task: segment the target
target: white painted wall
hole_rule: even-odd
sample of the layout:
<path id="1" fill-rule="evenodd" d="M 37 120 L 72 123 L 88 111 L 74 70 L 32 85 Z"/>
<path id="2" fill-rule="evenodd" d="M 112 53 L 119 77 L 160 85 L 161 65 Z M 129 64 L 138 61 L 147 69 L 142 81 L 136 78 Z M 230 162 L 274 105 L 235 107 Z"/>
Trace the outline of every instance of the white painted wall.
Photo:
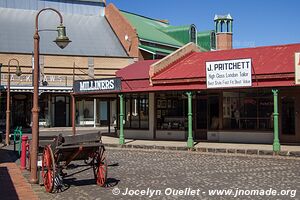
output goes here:
<path id="1" fill-rule="evenodd" d="M 270 145 L 273 141 L 273 132 L 253 132 L 247 131 L 249 132 L 233 131 L 208 131 L 207 136 L 208 141 L 227 142 L 247 143 L 270 143 Z"/>
<path id="2" fill-rule="evenodd" d="M 157 130 L 156 133 L 156 137 L 157 139 L 172 140 L 185 140 L 186 138 L 186 132 L 184 131 L 168 130 Z"/>

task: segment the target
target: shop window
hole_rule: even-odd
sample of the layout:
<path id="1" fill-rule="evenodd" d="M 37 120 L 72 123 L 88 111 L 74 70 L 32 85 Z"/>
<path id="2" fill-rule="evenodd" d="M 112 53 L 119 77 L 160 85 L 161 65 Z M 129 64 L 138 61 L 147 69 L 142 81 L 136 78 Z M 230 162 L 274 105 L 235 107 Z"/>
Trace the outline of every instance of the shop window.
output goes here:
<path id="1" fill-rule="evenodd" d="M 131 129 L 148 129 L 149 127 L 149 100 L 148 95 L 128 95 L 126 96 L 125 97 L 125 121 L 124 128 Z"/>
<path id="2" fill-rule="evenodd" d="M 6 121 L 5 123 L 6 115 L 6 106 L 5 108 L 6 102 L 6 97 L 3 96 L 3 93 L 0 97 L 0 127 L 3 128 L 5 127 Z"/>
<path id="3" fill-rule="evenodd" d="M 39 124 L 42 126 L 46 126 L 46 127 L 50 126 L 50 117 L 48 111 L 48 98 L 46 97 L 44 98 L 39 98 L 39 109 L 40 107 L 39 116 Z"/>
<path id="4" fill-rule="evenodd" d="M 160 130 L 167 130 L 171 129 L 180 130 L 185 130 L 185 127 L 187 127 L 187 120 L 186 116 L 187 106 L 187 100 L 185 96 L 181 93 L 167 93 L 163 94 L 157 94 L 156 97 L 156 107 L 157 129 Z"/>
<path id="5" fill-rule="evenodd" d="M 94 101 L 92 100 L 81 100 L 76 102 L 76 120 L 77 124 L 82 125 L 94 125 Z"/>
<path id="6" fill-rule="evenodd" d="M 273 127 L 273 115 L 272 117 L 273 109 L 273 100 L 271 94 L 266 95 L 262 95 L 257 93 L 245 92 L 223 92 L 223 129 L 242 129 L 247 130 L 247 129 L 251 130 L 255 129 L 264 130 L 271 130 Z"/>

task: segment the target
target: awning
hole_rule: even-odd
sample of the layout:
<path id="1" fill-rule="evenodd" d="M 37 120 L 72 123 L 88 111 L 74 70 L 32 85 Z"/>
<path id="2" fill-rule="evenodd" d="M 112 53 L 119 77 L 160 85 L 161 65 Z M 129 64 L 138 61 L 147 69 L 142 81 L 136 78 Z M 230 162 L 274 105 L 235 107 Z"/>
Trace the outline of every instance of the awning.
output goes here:
<path id="1" fill-rule="evenodd" d="M 47 86 L 40 86 L 39 89 L 39 93 L 69 93 L 73 92 L 73 88 L 71 87 L 63 87 L 57 86 L 53 87 Z M 33 94 L 33 86 L 11 86 L 10 89 L 11 92 L 32 92 Z M 2 86 L 6 91 L 7 87 L 8 86 Z"/>

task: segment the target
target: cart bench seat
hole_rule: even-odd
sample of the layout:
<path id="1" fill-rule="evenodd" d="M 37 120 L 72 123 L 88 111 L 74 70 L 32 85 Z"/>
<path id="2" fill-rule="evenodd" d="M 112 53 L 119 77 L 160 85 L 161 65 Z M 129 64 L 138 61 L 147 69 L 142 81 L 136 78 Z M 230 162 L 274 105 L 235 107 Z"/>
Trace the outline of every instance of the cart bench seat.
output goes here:
<path id="1" fill-rule="evenodd" d="M 68 149 L 76 149 L 82 147 L 82 148 L 97 147 L 103 146 L 103 144 L 101 143 L 86 143 L 88 144 L 84 144 L 68 145 L 67 146 L 65 145 L 58 146 L 55 148 L 59 150 L 61 149 L 65 149 L 63 150 Z"/>

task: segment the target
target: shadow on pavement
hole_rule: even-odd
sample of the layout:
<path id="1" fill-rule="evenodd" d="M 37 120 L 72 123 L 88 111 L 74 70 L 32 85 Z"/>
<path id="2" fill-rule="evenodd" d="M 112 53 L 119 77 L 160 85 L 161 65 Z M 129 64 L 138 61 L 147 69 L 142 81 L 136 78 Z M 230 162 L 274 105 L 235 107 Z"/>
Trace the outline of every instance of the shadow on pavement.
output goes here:
<path id="1" fill-rule="evenodd" d="M 107 180 L 105 184 L 105 187 L 116 187 L 114 186 L 119 185 L 117 184 L 121 181 L 114 178 L 107 178 Z"/>
<path id="2" fill-rule="evenodd" d="M 13 150 L 1 148 L 0 151 L 0 163 L 15 162 L 17 159 L 18 161 L 18 156 L 17 152 L 13 151 Z"/>
<path id="3" fill-rule="evenodd" d="M 0 167 L 0 188 L 1 200 L 12 199 L 19 199 L 9 173 L 7 167 Z M 0 155 L 2 153 L 1 151 Z"/>

